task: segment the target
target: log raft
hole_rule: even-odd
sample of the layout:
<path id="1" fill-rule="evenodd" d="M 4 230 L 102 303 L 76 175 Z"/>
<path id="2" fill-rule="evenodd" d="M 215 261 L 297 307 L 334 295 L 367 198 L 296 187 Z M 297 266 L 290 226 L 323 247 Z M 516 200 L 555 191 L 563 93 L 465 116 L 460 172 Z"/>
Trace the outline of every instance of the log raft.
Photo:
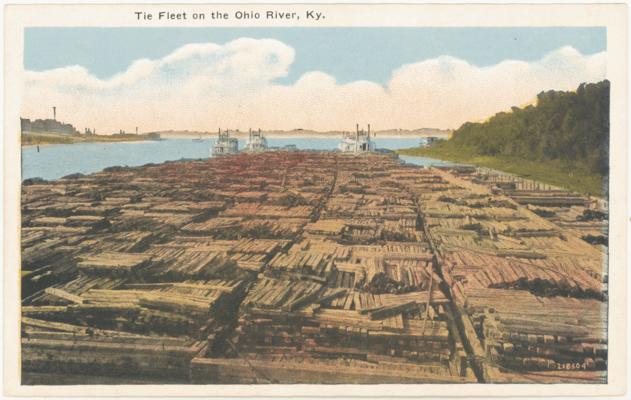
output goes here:
<path id="1" fill-rule="evenodd" d="M 604 382 L 607 368 L 607 274 L 603 232 L 607 226 L 607 214 L 602 202 L 472 167 L 421 168 L 401 163 L 395 156 L 379 154 L 355 155 L 299 151 L 241 154 L 213 159 L 107 169 L 96 174 L 71 176 L 52 182 L 27 181 L 22 188 L 22 371 L 30 383 L 47 382 L 56 377 L 92 377 L 84 382 L 158 381 L 180 383 L 323 383 Z M 576 371 L 560 370 L 570 364 Z"/>

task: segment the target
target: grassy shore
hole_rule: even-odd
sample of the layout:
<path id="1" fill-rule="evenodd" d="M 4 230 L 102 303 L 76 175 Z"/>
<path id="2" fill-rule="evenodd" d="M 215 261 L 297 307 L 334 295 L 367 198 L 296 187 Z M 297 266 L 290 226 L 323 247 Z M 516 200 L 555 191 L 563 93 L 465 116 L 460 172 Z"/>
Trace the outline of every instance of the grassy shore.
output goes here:
<path id="1" fill-rule="evenodd" d="M 397 150 L 400 155 L 421 156 L 443 160 L 477 165 L 501 171 L 567 189 L 573 191 L 599 197 L 604 197 L 603 180 L 601 176 L 579 166 L 570 165 L 557 160 L 547 161 L 534 161 L 505 156 L 481 156 L 465 150 L 458 150 L 434 146 L 427 148 L 416 148 Z"/>
<path id="2" fill-rule="evenodd" d="M 68 144 L 78 143 L 99 142 L 109 143 L 118 142 L 141 141 L 151 139 L 146 135 L 125 134 L 107 135 L 66 135 L 55 133 L 30 133 L 21 135 L 21 144 L 24 145 Z"/>

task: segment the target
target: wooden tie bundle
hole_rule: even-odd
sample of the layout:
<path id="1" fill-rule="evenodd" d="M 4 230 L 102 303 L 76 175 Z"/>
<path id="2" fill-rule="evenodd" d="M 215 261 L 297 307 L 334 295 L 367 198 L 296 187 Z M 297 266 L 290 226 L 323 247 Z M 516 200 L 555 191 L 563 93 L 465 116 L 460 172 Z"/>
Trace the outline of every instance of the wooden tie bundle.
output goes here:
<path id="1" fill-rule="evenodd" d="M 141 269 L 146 268 L 150 263 L 151 257 L 144 254 L 109 252 L 104 252 L 93 255 L 82 256 L 77 264 L 78 269 L 83 273 L 93 275 L 97 275 L 101 274 L 107 276 L 127 276 L 139 273 Z"/>
<path id="2" fill-rule="evenodd" d="M 257 353 L 310 354 L 315 357 L 347 357 L 364 360 L 376 359 L 380 356 L 400 357 L 411 360 L 449 364 L 452 359 L 452 344 L 447 326 L 445 305 L 448 299 L 436 292 L 431 300 L 430 311 L 426 309 L 428 298 L 428 292 L 416 292 L 403 295 L 373 295 L 363 292 L 327 287 L 314 282 L 277 280 L 272 278 L 261 278 L 250 291 L 243 302 L 234 340 L 242 353 Z M 431 315 L 433 319 L 425 320 L 426 315 Z"/>
<path id="3" fill-rule="evenodd" d="M 487 169 L 478 169 L 473 177 L 475 181 L 490 188 L 496 193 L 500 193 L 509 197 L 518 203 L 524 205 L 538 215 L 550 221 L 567 230 L 572 231 L 580 237 L 601 239 L 590 242 L 598 246 L 607 245 L 607 228 L 608 204 L 607 200 L 585 196 L 562 189 L 523 178 Z"/>
<path id="4" fill-rule="evenodd" d="M 509 198 L 489 195 L 488 189 L 470 181 L 466 174 L 451 174 L 441 170 L 441 182 L 447 182 L 446 190 L 436 193 L 425 190 L 429 184 L 417 186 L 422 213 L 427 210 L 426 225 L 438 252 L 438 260 L 443 266 L 442 271 L 457 306 L 463 305 L 465 330 L 471 347 L 481 349 L 475 354 L 485 356 L 488 362 L 481 366 L 489 381 L 516 381 L 516 374 L 531 370 L 562 370 L 589 371 L 606 369 L 606 305 L 607 291 L 603 266 L 604 254 L 579 238 L 525 207 L 520 207 Z M 447 199 L 458 199 L 446 206 L 441 206 Z M 598 381 L 601 375 L 594 373 L 589 378 Z M 549 193 L 550 198 L 559 198 L 558 193 Z M 467 320 L 471 320 L 471 330 L 467 329 Z"/>
<path id="5" fill-rule="evenodd" d="M 317 252 L 293 252 L 288 254 L 284 253 L 277 253 L 275 257 L 269 262 L 268 271 L 272 276 L 279 276 L 284 273 L 297 274 L 307 276 L 312 276 L 324 283 L 331 273 L 333 268 L 333 263 L 331 257 Z"/>
<path id="6" fill-rule="evenodd" d="M 145 375 L 169 381 L 187 379 L 191 360 L 207 346 L 205 342 L 188 338 L 142 335 L 90 328 L 82 326 L 22 317 L 22 366 L 25 371 L 46 372 L 54 371 L 58 374 L 90 374 L 123 378 L 135 375 L 140 371 Z"/>
<path id="7" fill-rule="evenodd" d="M 145 275 L 153 281 L 169 280 L 208 279 L 217 278 L 236 279 L 242 279 L 251 275 L 246 271 L 241 269 L 236 261 L 230 258 L 227 252 L 215 251 L 209 251 L 204 249 L 175 247 L 159 245 L 154 245 L 148 252 L 153 256 L 153 263 Z"/>
<path id="8" fill-rule="evenodd" d="M 608 320 L 602 317 L 606 307 L 598 300 L 574 299 L 565 297 L 539 298 L 525 291 L 512 291 L 497 289 L 471 290 L 467 291 L 467 308 L 477 329 L 482 333 L 486 350 L 491 360 L 506 368 L 521 370 L 556 370 L 569 368 L 577 370 L 585 370 L 606 369 L 607 363 L 606 329 Z"/>

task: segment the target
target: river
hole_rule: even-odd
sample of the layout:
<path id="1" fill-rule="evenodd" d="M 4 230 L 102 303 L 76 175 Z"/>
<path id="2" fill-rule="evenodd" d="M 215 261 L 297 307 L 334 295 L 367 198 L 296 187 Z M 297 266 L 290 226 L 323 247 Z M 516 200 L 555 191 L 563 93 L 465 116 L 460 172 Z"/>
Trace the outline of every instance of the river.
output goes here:
<path id="1" fill-rule="evenodd" d="M 185 139 L 172 140 L 104 143 L 86 143 L 51 145 L 39 145 L 39 152 L 36 146 L 22 146 L 22 179 L 38 177 L 48 180 L 57 179 L 70 174 L 79 173 L 87 174 L 97 172 L 112 166 L 140 166 L 145 164 L 184 159 L 200 159 L 209 157 L 210 149 L 216 139 L 195 140 Z M 293 144 L 300 150 L 335 150 L 339 142 L 339 138 L 314 138 L 298 137 L 296 138 L 268 138 L 268 145 L 273 146 L 282 146 Z M 421 138 L 388 137 L 375 139 L 376 147 L 393 150 L 420 146 Z M 403 161 L 418 165 L 426 165 L 446 164 L 442 161 L 422 157 L 400 156 Z M 245 146 L 245 139 L 239 139 L 239 149 Z"/>

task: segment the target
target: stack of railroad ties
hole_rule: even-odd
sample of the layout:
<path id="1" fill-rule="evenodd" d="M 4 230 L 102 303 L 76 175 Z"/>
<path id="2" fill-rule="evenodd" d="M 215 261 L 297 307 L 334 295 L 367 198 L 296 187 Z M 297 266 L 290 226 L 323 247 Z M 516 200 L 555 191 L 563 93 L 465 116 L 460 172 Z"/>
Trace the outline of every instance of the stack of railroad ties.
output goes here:
<path id="1" fill-rule="evenodd" d="M 447 299 L 440 289 L 441 278 L 433 271 L 432 254 L 417 223 L 418 209 L 412 196 L 395 184 L 398 170 L 408 170 L 392 158 L 380 156 L 349 158 L 341 156 L 337 160 L 337 170 L 335 186 L 312 222 L 305 226 L 303 232 L 286 251 L 278 252 L 269 262 L 241 304 L 238 322 L 225 357 L 201 357 L 193 360 L 192 373 L 195 382 L 204 382 L 213 376 L 221 382 L 262 383 L 349 383 L 474 382 L 475 377 L 470 367 Z"/>
<path id="2" fill-rule="evenodd" d="M 301 154 L 283 153 L 257 157 L 191 162 L 177 162 L 133 168 L 112 168 L 90 176 L 76 175 L 51 182 L 31 180 L 24 183 L 22 205 L 22 362 L 24 383 L 43 383 L 63 378 L 65 382 L 81 384 L 84 374 L 100 376 L 114 375 L 115 382 L 130 382 L 131 377 L 167 382 L 190 382 L 190 364 L 193 357 L 211 352 L 234 322 L 237 308 L 258 273 L 274 254 L 291 244 L 286 238 L 309 221 L 310 214 L 329 188 L 334 174 L 324 165 L 312 173 L 306 186 L 294 167 L 308 158 Z M 214 219 L 230 218 L 236 221 L 229 230 L 196 228 Z M 266 213 L 248 213 L 250 201 Z"/>
<path id="3" fill-rule="evenodd" d="M 25 382 L 45 383 L 44 373 L 105 375 L 115 373 L 121 383 L 133 375 L 164 382 L 231 383 L 265 382 L 302 383 L 468 382 L 472 381 L 515 382 L 603 381 L 606 367 L 606 293 L 603 251 L 514 201 L 464 179 L 457 170 L 446 171 L 405 166 L 388 155 L 350 156 L 324 152 L 270 152 L 201 161 L 176 162 L 133 168 L 114 168 L 88 176 L 74 176 L 52 182 L 28 181 L 23 187 L 22 226 L 22 362 Z"/>
<path id="4" fill-rule="evenodd" d="M 485 168 L 469 166 L 460 166 L 449 171 L 463 179 L 488 187 L 495 194 L 500 194 L 509 197 L 517 203 L 526 207 L 538 215 L 552 222 L 565 230 L 573 233 L 587 242 L 597 247 L 608 247 L 608 203 L 606 199 L 574 193 L 562 188 L 556 187 L 513 175 Z"/>
<path id="5" fill-rule="evenodd" d="M 562 229 L 516 202 L 474 182 L 469 171 L 451 169 L 427 171 L 424 179 L 414 179 L 412 190 L 419 195 L 423 218 L 443 273 L 462 321 L 470 352 L 479 360 L 477 365 L 486 382 L 606 382 L 607 354 L 607 321 L 606 254 L 602 248 L 588 244 L 571 230 Z M 567 203 L 556 207 L 571 207 L 576 205 Z"/>
<path id="6" fill-rule="evenodd" d="M 74 176 L 54 182 L 28 182 L 24 187 L 23 216 L 24 258 L 23 367 L 36 382 L 36 372 L 119 374 L 119 378 L 137 375 L 182 381 L 190 377 L 197 382 L 266 382 L 261 374 L 283 382 L 394 382 L 473 381 L 472 375 L 437 275 L 432 271 L 431 254 L 417 223 L 417 206 L 410 196 L 400 191 L 382 170 L 397 163 L 387 157 L 339 161 L 330 153 L 263 154 L 199 162 L 179 162 L 139 168 L 117 168 L 88 176 Z M 295 317 L 304 322 L 295 338 L 286 334 L 287 322 L 296 323 Z M 258 364 L 266 365 L 275 372 L 259 371 Z M 50 252 L 41 257 L 35 249 L 48 248 Z M 270 316 L 255 317 L 262 310 Z M 239 311 L 235 310 L 247 293 Z"/>

